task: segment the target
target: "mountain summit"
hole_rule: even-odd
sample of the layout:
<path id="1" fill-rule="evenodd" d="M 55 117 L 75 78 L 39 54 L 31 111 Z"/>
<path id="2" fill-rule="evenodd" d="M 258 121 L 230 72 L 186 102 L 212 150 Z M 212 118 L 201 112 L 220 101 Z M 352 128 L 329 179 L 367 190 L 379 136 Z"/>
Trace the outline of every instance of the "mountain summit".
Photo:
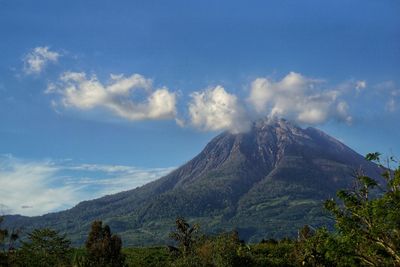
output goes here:
<path id="1" fill-rule="evenodd" d="M 321 207 L 324 200 L 335 196 L 337 189 L 347 188 L 352 185 L 355 171 L 361 169 L 373 178 L 380 174 L 378 167 L 371 163 L 342 143 L 319 130 L 311 127 L 303 129 L 283 119 L 275 120 L 262 119 L 253 123 L 250 132 L 238 134 L 222 133 L 209 142 L 200 154 L 185 164 L 164 177 L 135 189 L 89 201 L 85 201 L 68 210 L 36 217 L 7 216 L 6 223 L 15 227 L 24 226 L 29 228 L 48 227 L 67 232 L 77 245 L 83 242 L 92 220 L 99 219 L 109 224 L 114 231 L 119 232 L 127 245 L 150 244 L 164 243 L 176 217 L 181 216 L 200 223 L 204 231 L 215 232 L 237 229 L 242 237 L 250 241 L 258 241 L 263 238 L 274 237 L 293 236 L 302 225 L 309 224 L 315 227 L 332 224 Z"/>

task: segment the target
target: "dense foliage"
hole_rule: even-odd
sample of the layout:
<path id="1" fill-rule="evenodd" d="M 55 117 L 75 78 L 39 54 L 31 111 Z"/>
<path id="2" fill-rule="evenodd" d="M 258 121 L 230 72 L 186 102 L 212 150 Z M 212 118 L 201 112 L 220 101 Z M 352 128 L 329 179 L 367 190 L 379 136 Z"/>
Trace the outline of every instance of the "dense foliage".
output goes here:
<path id="1" fill-rule="evenodd" d="M 15 260 L 15 243 L 19 237 L 19 230 L 14 230 L 14 229 L 10 232 L 9 230 L 0 228 L 0 266 L 7 266 L 7 265 Z M 3 220 L 2 216 L 1 218 L 0 216 L 0 226 Z"/>
<path id="2" fill-rule="evenodd" d="M 18 258 L 16 262 L 18 266 L 33 266 L 41 267 L 64 266 L 70 266 L 71 262 L 71 251 L 70 242 L 64 235 L 60 235 L 55 231 L 46 228 L 44 229 L 37 229 L 28 235 L 29 242 L 22 242 L 22 247 L 17 252 Z"/>
<path id="3" fill-rule="evenodd" d="M 334 214 L 338 231 L 348 244 L 354 256 L 364 264 L 374 266 L 388 266 L 393 265 L 400 266 L 400 168 L 397 168 L 393 171 L 389 168 L 384 168 L 379 158 L 379 153 L 372 153 L 367 155 L 367 158 L 377 162 L 384 170 L 383 175 L 386 183 L 385 188 L 369 177 L 360 173 L 356 178 L 355 188 L 351 190 L 343 190 L 338 192 L 338 196 L 342 202 L 341 205 L 332 200 L 328 200 L 325 204 L 326 208 Z M 398 163 L 393 157 L 388 162 L 390 167 L 390 163 Z"/>
<path id="4" fill-rule="evenodd" d="M 111 228 L 107 225 L 103 225 L 101 221 L 94 221 L 92 224 L 90 233 L 86 242 L 86 259 L 84 260 L 85 266 L 102 267 L 115 267 L 124 266 L 125 256 L 121 252 L 122 242 L 119 236 L 111 234 Z"/>
<path id="5" fill-rule="evenodd" d="M 171 232 L 170 234 L 170 238 L 171 238 L 177 242 L 178 242 L 181 254 L 183 257 L 187 257 L 189 255 L 193 253 L 193 250 L 196 244 L 196 239 L 195 239 L 197 231 L 198 231 L 199 227 L 198 225 L 191 226 L 182 218 L 177 218 L 176 221 L 176 231 Z"/>

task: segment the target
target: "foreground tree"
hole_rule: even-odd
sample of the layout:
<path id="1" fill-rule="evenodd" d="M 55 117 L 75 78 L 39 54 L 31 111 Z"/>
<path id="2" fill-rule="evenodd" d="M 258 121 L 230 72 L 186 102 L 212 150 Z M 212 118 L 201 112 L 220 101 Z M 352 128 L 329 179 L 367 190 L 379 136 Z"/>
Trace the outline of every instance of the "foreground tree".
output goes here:
<path id="1" fill-rule="evenodd" d="M 1 247 L 0 254 L 0 266 L 6 266 L 6 265 L 8 261 L 8 254 L 5 248 L 5 241 L 8 236 L 8 231 L 5 229 L 0 228 L 0 249 Z M 0 224 L 2 223 L 3 219 L 4 218 L 0 217 Z"/>
<path id="2" fill-rule="evenodd" d="M 356 261 L 354 261 L 353 255 L 349 252 L 351 250 L 346 243 L 341 243 L 341 237 L 335 233 L 330 233 L 326 228 L 312 229 L 307 225 L 300 229 L 298 239 L 293 243 L 295 244 L 292 251 L 292 258 L 296 266 L 321 266 L 319 267 L 328 266 L 359 266 Z"/>
<path id="3" fill-rule="evenodd" d="M 252 261 L 250 255 L 250 248 L 244 244 L 244 242 L 239 239 L 238 231 L 234 231 L 213 236 L 199 235 L 199 226 L 195 224 L 191 226 L 184 218 L 177 218 L 175 222 L 176 226 L 176 231 L 170 233 L 170 237 L 178 243 L 179 250 L 178 257 L 174 254 L 172 266 L 189 266 L 194 267 L 198 266 L 213 267 L 225 267 L 248 266 L 252 266 Z M 170 247 L 170 248 L 171 253 L 176 251 Z"/>
<path id="4" fill-rule="evenodd" d="M 125 256 L 121 253 L 122 243 L 121 238 L 116 235 L 112 235 L 110 227 L 107 225 L 103 226 L 102 221 L 94 221 L 92 224 L 90 233 L 86 242 L 86 248 L 87 256 L 85 262 L 85 266 L 108 267 L 119 267 L 125 265 Z"/>
<path id="5" fill-rule="evenodd" d="M 205 263 L 204 266 L 229 267 L 253 266 L 253 261 L 250 254 L 250 247 L 245 245 L 244 242 L 239 239 L 239 233 L 236 231 L 226 233 L 222 233 L 214 237 L 210 237 L 201 244 L 196 251 L 203 263 Z"/>
<path id="6" fill-rule="evenodd" d="M 358 174 L 356 178 L 356 186 L 351 190 L 342 190 L 337 193 L 341 203 L 337 203 L 333 200 L 326 201 L 325 207 L 334 214 L 337 226 L 342 243 L 346 243 L 348 248 L 352 249 L 352 253 L 363 265 L 374 266 L 400 266 L 400 166 L 391 171 L 391 164 L 399 164 L 393 157 L 388 160 L 387 166 L 383 166 L 378 153 L 371 153 L 366 156 L 367 159 L 375 162 L 382 167 L 385 187 L 379 186 L 378 182 L 371 178 L 362 174 Z"/>
<path id="7" fill-rule="evenodd" d="M 13 265 L 16 259 L 16 248 L 15 250 L 16 245 L 15 245 L 19 238 L 20 230 L 18 229 L 16 230 L 14 229 L 10 231 L 6 229 L 2 229 L 0 226 L 0 262 L 0 266 L 9 266 Z M 1 226 L 3 219 L 2 215 L 1 217 L 0 215 L 0 225 Z"/>
<path id="8" fill-rule="evenodd" d="M 22 246 L 18 252 L 18 262 L 17 266 L 39 266 L 43 267 L 52 266 L 70 266 L 71 251 L 70 242 L 65 235 L 59 235 L 58 232 L 46 228 L 44 229 L 35 229 L 32 233 L 28 234 L 28 238 L 29 242 L 23 242 Z"/>
<path id="9" fill-rule="evenodd" d="M 4 229 L 0 228 L 0 266 L 6 266 L 6 265 L 8 262 L 8 252 L 6 248 L 5 242 L 8 236 L 8 233 L 7 229 Z M 3 217 L 0 217 L 0 226 L 2 222 L 3 221 Z"/>
<path id="10" fill-rule="evenodd" d="M 192 226 L 191 226 L 187 223 L 185 219 L 180 217 L 181 218 L 177 218 L 175 222 L 176 226 L 176 231 L 170 233 L 170 237 L 178 243 L 180 251 L 183 257 L 185 257 L 192 253 L 196 242 L 196 236 L 200 227 L 196 224 Z"/>

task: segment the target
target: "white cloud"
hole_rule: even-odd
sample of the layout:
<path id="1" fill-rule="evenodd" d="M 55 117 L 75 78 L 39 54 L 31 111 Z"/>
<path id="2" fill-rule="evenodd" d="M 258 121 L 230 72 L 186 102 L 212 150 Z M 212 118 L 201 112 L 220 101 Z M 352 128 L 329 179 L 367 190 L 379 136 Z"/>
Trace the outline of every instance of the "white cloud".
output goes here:
<path id="1" fill-rule="evenodd" d="M 365 91 L 368 83 L 364 80 L 351 80 L 331 87 L 326 81 L 319 79 L 313 79 L 296 72 L 290 72 L 280 80 L 274 80 L 270 78 L 257 78 L 251 83 L 249 95 L 246 101 L 242 101 L 240 97 L 231 93 L 221 86 L 217 86 L 191 93 L 187 112 L 184 116 L 178 114 L 177 107 L 177 92 L 171 92 L 167 87 L 153 88 L 152 80 L 138 74 L 128 76 L 111 74 L 108 82 L 101 82 L 95 74 L 90 76 L 83 72 L 65 72 L 60 76 L 59 80 L 48 84 L 46 93 L 58 94 L 61 98 L 52 100 L 52 105 L 58 112 L 62 112 L 62 108 L 86 111 L 102 109 L 114 115 L 131 121 L 148 120 L 173 119 L 181 127 L 190 126 L 205 131 L 213 131 L 228 130 L 234 133 L 247 131 L 250 127 L 250 119 L 267 116 L 272 117 L 282 117 L 301 124 L 318 125 L 332 119 L 350 124 L 354 120 L 350 114 L 350 102 L 352 111 L 361 109 L 356 101 L 351 101 L 352 97 L 367 98 L 377 90 Z M 391 83 L 385 83 L 385 88 L 390 85 L 392 98 L 391 102 L 384 102 L 388 111 L 394 110 L 399 90 Z M 363 95 L 358 94 L 364 89 Z"/>
<path id="2" fill-rule="evenodd" d="M 27 74 L 40 74 L 49 63 L 57 63 L 59 56 L 60 58 L 60 54 L 54 51 L 50 51 L 48 46 L 44 47 L 36 47 L 23 58 L 24 66 L 24 72 Z"/>
<path id="3" fill-rule="evenodd" d="M 97 108 L 102 108 L 107 110 L 120 117 L 133 121 L 151 119 L 170 119 L 175 117 L 176 113 L 176 94 L 168 90 L 168 88 L 164 87 L 153 90 L 152 85 L 152 81 L 138 74 L 134 74 L 128 77 L 121 75 L 110 75 L 110 82 L 107 84 L 102 84 L 95 75 L 89 78 L 85 73 L 71 72 L 66 72 L 61 75 L 59 84 L 50 83 L 46 91 L 48 93 L 57 93 L 61 95 L 61 102 L 64 107 L 69 108 L 74 108 L 82 110 L 89 110 Z M 141 89 L 147 95 L 145 100 L 140 101 L 134 100 L 134 93 Z"/>
<path id="4" fill-rule="evenodd" d="M 356 81 L 355 86 L 355 87 L 357 91 L 361 91 L 361 90 L 366 88 L 367 84 L 365 80 L 358 80 L 360 81 Z"/>
<path id="5" fill-rule="evenodd" d="M 202 130 L 209 131 L 222 130 L 227 129 L 235 133 L 247 131 L 250 125 L 249 118 L 254 118 L 254 111 L 257 117 L 269 116 L 270 118 L 281 117 L 289 119 L 301 124 L 320 124 L 332 119 L 343 121 L 347 123 L 352 123 L 352 118 L 349 114 L 349 106 L 343 96 L 351 93 L 350 88 L 358 87 L 359 88 L 367 86 L 365 81 L 354 82 L 342 84 L 334 89 L 325 89 L 325 81 L 308 78 L 298 73 L 291 72 L 279 81 L 275 81 L 267 78 L 257 78 L 251 84 L 250 89 L 250 93 L 247 99 L 249 105 L 243 106 L 236 95 L 228 93 L 223 87 L 219 86 L 207 89 L 201 92 L 196 92 L 191 95 L 192 98 L 189 104 L 189 115 L 191 125 Z"/>
<path id="6" fill-rule="evenodd" d="M 244 109 L 240 104 L 237 97 L 235 95 L 227 93 L 222 86 L 215 86 L 217 87 L 207 89 L 201 92 L 194 92 L 191 96 L 191 101 L 189 104 L 189 111 L 190 121 L 193 126 L 204 131 L 208 131 L 229 130 L 234 133 L 246 131 L 250 126 L 249 121 L 246 117 L 246 113 Z"/>
<path id="7" fill-rule="evenodd" d="M 275 81 L 265 78 L 259 78 L 253 81 L 251 85 L 248 101 L 254 108 L 257 113 L 261 115 L 267 115 L 271 117 L 282 117 L 293 120 L 299 123 L 314 124 L 319 124 L 324 122 L 333 117 L 347 122 L 351 122 L 351 117 L 348 113 L 348 104 L 343 100 L 339 100 L 342 91 L 333 89 L 327 90 L 321 88 L 322 81 L 308 78 L 298 73 L 291 72 L 280 81 Z"/>
<path id="8" fill-rule="evenodd" d="M 96 198 L 101 196 L 135 188 L 158 178 L 170 172 L 174 168 L 138 168 L 130 166 L 85 164 L 77 165 L 65 163 L 59 163 L 52 161 L 30 161 L 18 159 L 8 156 L 0 156 L 0 184 L 2 185 L 0 189 L 0 212 L 11 214 L 19 214 L 31 216 L 35 215 L 39 215 L 72 207 L 81 201 Z"/>

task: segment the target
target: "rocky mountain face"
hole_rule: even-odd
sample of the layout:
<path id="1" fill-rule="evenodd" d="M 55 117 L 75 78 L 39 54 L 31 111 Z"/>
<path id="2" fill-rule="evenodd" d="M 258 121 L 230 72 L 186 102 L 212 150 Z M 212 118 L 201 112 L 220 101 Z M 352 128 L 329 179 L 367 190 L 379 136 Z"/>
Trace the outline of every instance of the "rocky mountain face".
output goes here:
<path id="1" fill-rule="evenodd" d="M 303 129 L 284 120 L 270 121 L 266 119 L 254 122 L 250 132 L 239 134 L 223 133 L 214 138 L 199 155 L 164 177 L 138 188 L 93 200 L 83 202 L 68 210 L 36 217 L 7 216 L 5 222 L 8 226 L 23 227 L 27 230 L 42 227 L 51 227 L 67 233 L 75 244 L 81 244 L 85 240 L 91 221 L 101 219 L 110 225 L 112 230 L 120 234 L 126 245 L 158 244 L 167 242 L 167 236 L 177 216 L 182 216 L 194 222 L 199 222 L 204 232 L 217 232 L 237 229 L 243 239 L 256 242 L 264 238 L 294 236 L 299 228 L 307 223 L 315 227 L 323 225 L 331 226 L 332 222 L 322 208 L 323 201 L 336 195 L 336 190 L 352 186 L 354 172 L 361 169 L 371 177 L 379 177 L 380 170 L 350 148 L 319 130 L 312 128 Z"/>

